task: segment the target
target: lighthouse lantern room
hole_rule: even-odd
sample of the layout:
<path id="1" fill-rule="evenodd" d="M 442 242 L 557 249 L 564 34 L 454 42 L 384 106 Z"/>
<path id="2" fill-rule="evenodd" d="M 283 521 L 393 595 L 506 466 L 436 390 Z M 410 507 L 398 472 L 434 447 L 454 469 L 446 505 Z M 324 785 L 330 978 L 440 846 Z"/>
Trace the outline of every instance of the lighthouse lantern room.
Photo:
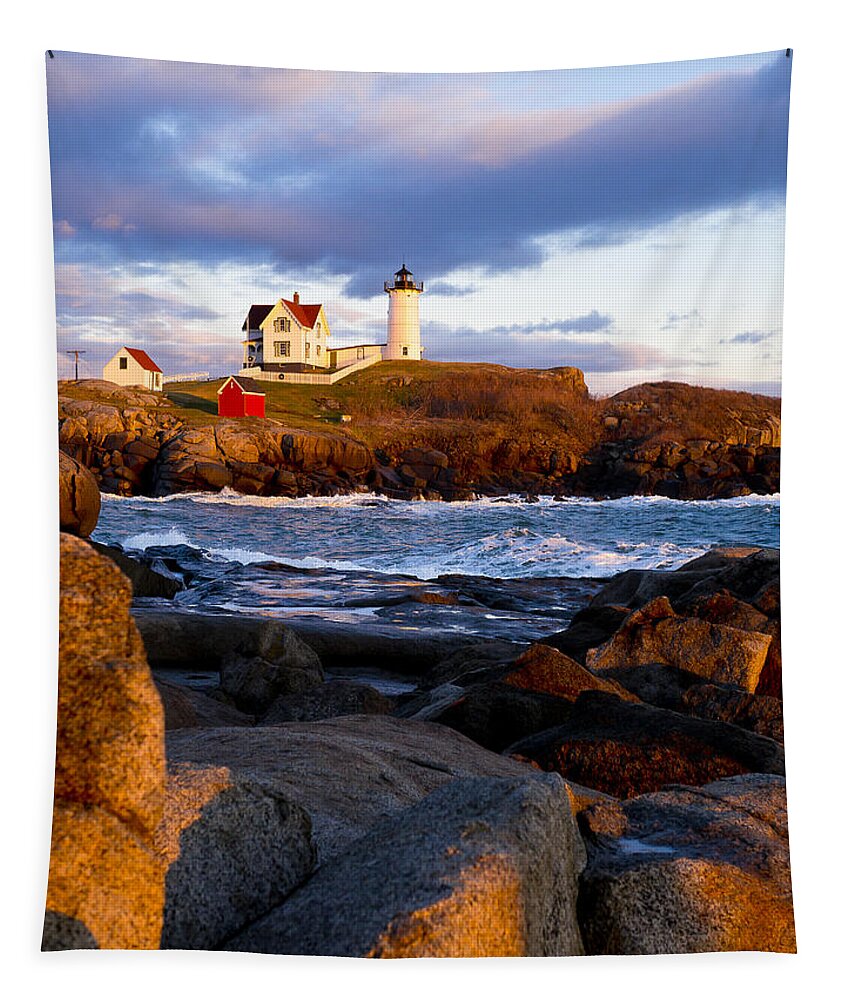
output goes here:
<path id="1" fill-rule="evenodd" d="M 424 289 L 422 282 L 414 282 L 412 274 L 403 263 L 402 268 L 395 273 L 393 282 L 384 282 L 384 290 L 389 297 L 387 343 L 384 352 L 384 360 L 421 360 L 423 352 L 420 335 L 418 300 Z"/>

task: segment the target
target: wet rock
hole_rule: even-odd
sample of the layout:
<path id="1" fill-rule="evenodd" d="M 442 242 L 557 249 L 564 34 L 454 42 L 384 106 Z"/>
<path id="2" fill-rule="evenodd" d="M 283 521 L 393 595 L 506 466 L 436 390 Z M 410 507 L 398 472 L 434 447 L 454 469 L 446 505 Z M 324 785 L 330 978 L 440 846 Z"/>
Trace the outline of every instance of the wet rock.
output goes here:
<path id="1" fill-rule="evenodd" d="M 178 730 L 167 735 L 169 762 L 228 768 L 232 775 L 250 779 L 304 808 L 310 816 L 321 862 L 335 855 L 385 817 L 391 817 L 445 783 L 464 777 L 495 776 L 525 776 L 528 767 L 487 751 L 450 729 L 432 723 L 370 715 L 247 729 Z"/>
<path id="2" fill-rule="evenodd" d="M 461 780 L 446 785 L 406 811 L 380 823 L 344 853 L 325 865 L 281 906 L 227 943 L 229 950 L 275 953 L 387 958 L 535 956 L 582 954 L 582 946 L 575 916 L 576 883 L 585 857 L 563 784 L 551 777 Z"/>
<path id="3" fill-rule="evenodd" d="M 227 768 L 179 766 L 169 767 L 164 814 L 154 840 L 167 869 L 162 947 L 170 949 L 211 949 L 280 903 L 311 871 L 315 860 L 309 817 L 299 806 L 254 782 L 231 775 Z"/>
<path id="4" fill-rule="evenodd" d="M 96 527 L 101 505 L 99 487 L 93 474 L 80 462 L 60 450 L 59 455 L 59 512 L 60 530 L 82 537 L 88 537 Z"/>
<path id="5" fill-rule="evenodd" d="M 127 555 L 119 548 L 91 542 L 92 547 L 101 554 L 112 560 L 131 582 L 133 590 L 133 597 L 156 597 L 171 599 L 183 588 L 182 583 L 174 576 L 167 576 L 154 570 L 145 563 Z"/>
<path id="6" fill-rule="evenodd" d="M 574 704 L 565 703 L 564 721 L 558 726 L 522 739 L 507 748 L 506 753 L 519 754 L 536 762 L 545 770 L 555 770 L 568 779 L 621 798 L 658 790 L 669 783 L 699 784 L 746 772 L 784 774 L 784 749 L 774 741 L 726 723 L 699 719 L 642 704 L 631 704 L 599 691 L 581 694 Z"/>
<path id="7" fill-rule="evenodd" d="M 696 618 L 681 618 L 676 615 L 667 597 L 659 597 L 632 614 L 607 644 L 588 651 L 586 661 L 589 668 L 598 673 L 613 669 L 656 663 L 667 664 L 717 682 L 736 685 L 751 692 L 755 690 L 771 643 L 771 636 L 703 621 Z"/>
<path id="8" fill-rule="evenodd" d="M 697 788 L 676 787 L 623 802 L 593 805 L 578 817 L 588 848 L 588 864 L 581 878 L 578 910 L 586 948 L 590 954 L 645 954 L 732 951 L 796 951 L 792 901 L 784 778 L 753 773 L 719 781 Z"/>

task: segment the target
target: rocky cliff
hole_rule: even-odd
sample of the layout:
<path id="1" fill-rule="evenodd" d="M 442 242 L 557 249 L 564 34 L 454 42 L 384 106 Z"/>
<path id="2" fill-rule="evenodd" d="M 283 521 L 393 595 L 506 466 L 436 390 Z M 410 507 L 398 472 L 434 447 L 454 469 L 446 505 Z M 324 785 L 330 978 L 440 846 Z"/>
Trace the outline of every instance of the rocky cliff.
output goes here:
<path id="1" fill-rule="evenodd" d="M 275 496 L 326 495 L 372 489 L 397 498 L 468 499 L 478 493 L 615 496 L 649 493 L 690 500 L 779 490 L 780 442 L 780 402 L 772 398 L 666 383 L 639 385 L 604 401 L 590 399 L 578 369 L 520 372 L 488 366 L 465 384 L 454 367 L 439 379 L 430 365 L 428 379 L 363 372 L 336 397 L 316 396 L 316 387 L 269 386 L 266 419 L 218 419 L 212 411 L 215 382 L 167 398 L 94 381 L 59 386 L 59 437 L 61 450 L 92 471 L 102 492 L 159 496 L 185 491 L 230 488 L 242 493 Z"/>

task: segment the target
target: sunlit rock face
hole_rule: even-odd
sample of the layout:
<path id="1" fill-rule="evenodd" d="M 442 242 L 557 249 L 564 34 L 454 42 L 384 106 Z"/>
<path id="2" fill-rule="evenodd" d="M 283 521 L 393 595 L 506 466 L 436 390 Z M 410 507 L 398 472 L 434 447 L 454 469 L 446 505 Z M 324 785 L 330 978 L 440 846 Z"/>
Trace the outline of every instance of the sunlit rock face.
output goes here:
<path id="1" fill-rule="evenodd" d="M 593 805 L 579 817 L 588 847 L 588 865 L 580 881 L 579 912 L 586 949 L 593 954 L 641 954 L 755 950 L 785 952 L 796 951 L 790 871 L 785 779 L 772 775 L 753 774 L 734 777 L 698 788 L 678 787 L 619 803 L 607 802 Z"/>
<path id="2" fill-rule="evenodd" d="M 60 450 L 59 455 L 59 508 L 60 530 L 83 537 L 88 537 L 96 527 L 101 503 L 97 480 L 87 467 Z"/>
<path id="3" fill-rule="evenodd" d="M 59 685 L 55 796 L 47 910 L 81 923 L 99 948 L 157 948 L 160 940 L 164 894 L 164 868 L 153 846 L 153 833 L 162 817 L 165 777 L 164 726 L 162 706 L 146 660 L 141 639 L 130 615 L 131 585 L 110 560 L 96 553 L 86 542 L 63 533 L 60 540 L 60 606 Z M 53 916 L 46 927 L 44 948 L 62 947 L 63 933 L 72 925 Z"/>
<path id="4" fill-rule="evenodd" d="M 407 810 L 376 824 L 369 833 L 326 864 L 281 906 L 225 944 L 230 950 L 378 958 L 542 956 L 582 954 L 582 945 L 576 918 L 576 885 L 586 856 L 564 784 L 557 777 L 529 774 L 525 777 L 452 781 Z"/>

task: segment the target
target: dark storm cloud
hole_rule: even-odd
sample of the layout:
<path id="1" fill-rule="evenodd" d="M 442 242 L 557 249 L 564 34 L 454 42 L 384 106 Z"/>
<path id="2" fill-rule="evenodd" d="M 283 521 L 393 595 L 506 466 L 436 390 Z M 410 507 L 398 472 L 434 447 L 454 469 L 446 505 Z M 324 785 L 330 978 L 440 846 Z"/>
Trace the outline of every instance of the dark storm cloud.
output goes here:
<path id="1" fill-rule="evenodd" d="M 714 73 L 680 86 L 596 110 L 556 109 L 542 122 L 528 109 L 477 105 L 480 78 L 307 73 L 157 63 L 60 54 L 48 64 L 53 193 L 59 260 L 71 262 L 177 261 L 272 263 L 284 268 L 315 268 L 350 278 L 344 291 L 355 298 L 375 295 L 404 252 L 419 278 L 429 281 L 461 268 L 490 275 L 543 262 L 542 237 L 574 229 L 598 246 L 683 214 L 751 200 L 779 198 L 785 187 L 789 62 L 782 56 L 758 70 Z"/>

